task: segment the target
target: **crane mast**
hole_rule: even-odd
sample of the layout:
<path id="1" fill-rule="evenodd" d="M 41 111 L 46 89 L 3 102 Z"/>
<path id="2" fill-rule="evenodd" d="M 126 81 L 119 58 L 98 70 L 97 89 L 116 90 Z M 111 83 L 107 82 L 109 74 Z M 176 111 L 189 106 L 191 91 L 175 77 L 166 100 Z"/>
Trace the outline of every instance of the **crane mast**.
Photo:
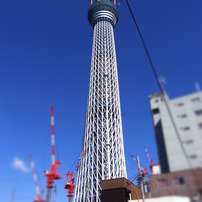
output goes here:
<path id="1" fill-rule="evenodd" d="M 55 107 L 51 106 L 51 118 L 50 116 L 51 124 L 51 163 L 52 161 L 51 167 L 49 171 L 45 171 L 45 175 L 47 178 L 47 189 L 46 202 L 50 202 L 51 198 L 51 193 L 54 186 L 54 181 L 57 180 L 61 179 L 61 177 L 59 173 L 60 160 L 55 160 L 55 132 L 54 115 L 54 108 Z"/>
<path id="2" fill-rule="evenodd" d="M 54 108 L 55 107 L 51 106 L 51 153 L 52 153 L 51 157 L 52 161 L 52 166 L 55 162 L 55 133 L 54 118 Z"/>
<path id="3" fill-rule="evenodd" d="M 56 196 L 57 188 L 55 184 L 54 190 L 53 201 L 54 202 L 56 202 Z"/>

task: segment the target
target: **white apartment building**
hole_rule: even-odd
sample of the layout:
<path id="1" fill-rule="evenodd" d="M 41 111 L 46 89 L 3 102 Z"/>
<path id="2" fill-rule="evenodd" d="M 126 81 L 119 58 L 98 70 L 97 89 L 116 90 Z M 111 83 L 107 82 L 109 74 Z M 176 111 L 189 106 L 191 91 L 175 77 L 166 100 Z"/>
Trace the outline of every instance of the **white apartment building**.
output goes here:
<path id="1" fill-rule="evenodd" d="M 177 134 L 174 126 L 169 115 L 164 99 L 161 93 L 156 93 L 149 96 L 155 132 L 156 141 L 158 150 L 159 162 L 163 173 L 176 171 L 185 170 L 192 168 L 202 168 L 202 92 L 197 92 L 191 94 L 180 97 L 173 99 L 169 99 L 165 92 L 164 93 L 172 115 L 178 134 Z"/>

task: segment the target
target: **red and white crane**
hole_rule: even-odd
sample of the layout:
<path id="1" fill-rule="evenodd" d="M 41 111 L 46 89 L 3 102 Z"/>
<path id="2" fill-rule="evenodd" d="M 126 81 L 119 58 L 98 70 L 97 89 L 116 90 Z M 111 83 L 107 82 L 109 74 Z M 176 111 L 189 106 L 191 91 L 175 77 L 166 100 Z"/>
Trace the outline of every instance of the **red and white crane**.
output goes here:
<path id="1" fill-rule="evenodd" d="M 45 171 L 45 175 L 47 178 L 47 191 L 46 202 L 50 202 L 51 197 L 51 193 L 52 189 L 54 186 L 54 181 L 60 179 L 61 179 L 61 177 L 59 173 L 60 160 L 55 160 L 55 133 L 54 116 L 54 108 L 55 107 L 51 106 L 51 158 L 52 162 L 51 167 L 49 171 Z"/>
<path id="2" fill-rule="evenodd" d="M 153 163 L 153 157 L 152 159 L 149 153 L 147 148 L 146 147 L 145 145 L 144 148 L 145 151 L 150 164 L 150 167 Z"/>
<path id="3" fill-rule="evenodd" d="M 88 150 L 94 139 L 95 137 L 96 139 L 96 131 L 94 127 L 93 126 L 92 132 L 89 138 L 89 145 L 85 149 L 80 155 L 80 159 L 79 157 L 78 163 L 76 167 L 74 172 L 72 172 L 68 171 L 66 175 L 66 180 L 64 188 L 67 189 L 68 192 L 67 197 L 69 198 L 69 202 L 73 202 L 72 201 L 74 194 L 74 190 L 75 186 L 74 179 L 78 171 L 81 164 L 82 159 L 87 155 L 85 154 L 89 151 Z"/>
<path id="4" fill-rule="evenodd" d="M 150 169 L 150 173 L 153 174 L 160 174 L 161 172 L 160 168 L 159 163 L 155 163 L 154 164 L 153 159 L 150 155 L 147 148 L 146 147 L 145 145 L 144 147 L 145 151 L 150 164 L 149 169 Z"/>
<path id="5" fill-rule="evenodd" d="M 31 153 L 30 155 L 30 162 L 33 175 L 33 178 L 34 182 L 37 195 L 37 196 L 34 200 L 34 202 L 44 202 L 46 201 L 42 199 L 42 195 L 44 191 L 43 188 L 40 193 L 38 181 L 37 177 L 36 170 L 34 162 L 32 155 Z"/>
<path id="6" fill-rule="evenodd" d="M 51 118 L 50 116 L 51 120 L 51 154 L 52 164 L 56 163 L 55 162 L 55 131 L 54 116 L 54 108 L 55 107 L 51 106 Z"/>
<path id="7" fill-rule="evenodd" d="M 74 189 L 75 185 L 74 180 L 74 176 L 73 172 L 67 172 L 66 177 L 66 183 L 64 188 L 68 190 L 68 192 L 67 197 L 69 198 L 69 202 L 72 202 L 72 199 L 74 195 Z"/>
<path id="8" fill-rule="evenodd" d="M 149 168 L 150 170 L 151 175 L 152 173 L 153 159 L 152 157 L 151 159 L 151 157 L 146 146 L 144 146 L 144 149 L 145 151 L 150 164 Z"/>

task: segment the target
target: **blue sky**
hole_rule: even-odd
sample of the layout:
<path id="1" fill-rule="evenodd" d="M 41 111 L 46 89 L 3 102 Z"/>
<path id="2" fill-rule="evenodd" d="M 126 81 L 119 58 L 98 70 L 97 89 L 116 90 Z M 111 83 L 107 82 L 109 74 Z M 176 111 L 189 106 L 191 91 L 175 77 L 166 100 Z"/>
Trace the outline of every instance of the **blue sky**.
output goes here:
<path id="1" fill-rule="evenodd" d="M 22 201 L 32 201 L 36 195 L 32 175 L 29 171 L 29 153 L 31 152 L 35 161 L 40 186 L 45 188 L 46 182 L 43 171 L 50 168 L 51 161 L 50 130 L 50 105 L 55 106 L 55 119 L 56 145 L 61 163 L 61 175 L 63 179 L 57 182 L 57 201 L 63 202 L 67 201 L 66 192 L 63 188 L 65 183 L 65 174 L 71 167 L 80 154 L 85 118 L 88 89 L 93 31 L 87 19 L 87 11 L 90 5 L 90 1 L 21 0 L 17 1 L 12 0 L 2 1 L 0 3 L 0 123 L 1 139 L 0 143 L 1 153 L 0 183 L 1 191 L 1 200 L 6 202 L 10 200 L 13 189 L 16 189 L 15 202 Z M 196 0 L 133 0 L 129 0 L 158 73 L 166 79 L 166 89 L 170 98 L 191 93 L 195 91 L 194 83 L 197 82 L 202 85 L 202 39 L 202 28 L 201 24 L 202 14 L 202 0 Z M 130 155 L 135 155 L 139 154 L 142 167 L 148 167 L 149 164 L 144 149 L 145 144 L 154 160 L 158 160 L 148 96 L 159 91 L 148 61 L 125 1 L 119 6 L 120 18 L 115 30 L 115 37 L 117 57 L 124 140 L 126 161 L 129 179 L 137 173 L 137 167 Z M 23 172 L 13 167 L 12 163 L 14 158 L 22 160 L 25 164 Z"/>

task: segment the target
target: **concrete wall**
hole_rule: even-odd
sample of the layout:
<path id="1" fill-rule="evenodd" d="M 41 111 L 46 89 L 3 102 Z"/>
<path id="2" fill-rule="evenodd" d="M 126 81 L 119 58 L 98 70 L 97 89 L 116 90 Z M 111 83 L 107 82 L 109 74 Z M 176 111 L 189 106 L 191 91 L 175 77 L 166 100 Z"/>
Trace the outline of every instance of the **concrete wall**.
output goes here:
<path id="1" fill-rule="evenodd" d="M 165 196 L 167 197 L 162 197 L 156 198 L 146 199 L 145 202 L 190 202 L 190 199 L 188 197 L 184 197 L 170 196 Z M 128 202 L 142 202 L 141 198 L 139 201 L 137 200 L 129 200 Z"/>
<path id="2" fill-rule="evenodd" d="M 184 196 L 188 197 L 192 199 L 197 195 L 200 190 L 202 190 L 202 167 L 197 169 L 183 171 L 179 171 L 170 173 L 168 173 L 157 175 L 153 175 L 149 176 L 149 184 L 151 192 L 151 196 L 154 197 L 173 196 Z"/>
<path id="3" fill-rule="evenodd" d="M 126 202 L 131 196 L 131 199 L 135 199 L 140 198 L 142 197 L 141 190 L 135 185 L 131 182 L 125 178 L 118 178 L 116 179 L 103 180 L 102 183 L 102 201 L 105 202 Z M 147 198 L 147 195 L 146 196 Z"/>

